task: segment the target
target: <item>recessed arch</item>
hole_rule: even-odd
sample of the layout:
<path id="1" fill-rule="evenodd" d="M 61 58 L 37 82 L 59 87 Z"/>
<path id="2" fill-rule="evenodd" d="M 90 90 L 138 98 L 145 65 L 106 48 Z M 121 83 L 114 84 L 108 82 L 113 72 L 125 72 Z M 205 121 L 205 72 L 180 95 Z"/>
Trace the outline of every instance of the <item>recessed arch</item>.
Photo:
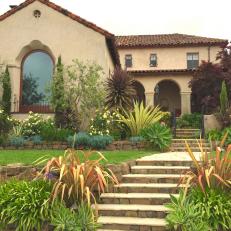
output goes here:
<path id="1" fill-rule="evenodd" d="M 134 79 L 133 85 L 136 91 L 136 97 L 135 95 L 134 100 L 140 103 L 143 102 L 145 105 L 146 100 L 145 99 L 145 89 L 143 85 L 143 83 L 142 85 L 139 81 L 135 80 Z"/>
<path id="2" fill-rule="evenodd" d="M 180 95 L 181 90 L 179 84 L 175 81 L 170 79 L 166 79 L 158 82 L 154 87 L 154 103 L 155 105 L 159 105 L 163 111 L 167 111 L 177 113 L 175 114 L 179 116 L 181 113 L 181 93 Z"/>
<path id="3" fill-rule="evenodd" d="M 50 112 L 49 107 L 48 99 L 50 95 L 47 89 L 51 82 L 53 74 L 54 66 L 54 61 L 51 55 L 47 52 L 43 50 L 34 50 L 24 56 L 22 60 L 21 67 L 20 101 L 20 107 L 22 112 L 32 111 L 37 112 Z"/>

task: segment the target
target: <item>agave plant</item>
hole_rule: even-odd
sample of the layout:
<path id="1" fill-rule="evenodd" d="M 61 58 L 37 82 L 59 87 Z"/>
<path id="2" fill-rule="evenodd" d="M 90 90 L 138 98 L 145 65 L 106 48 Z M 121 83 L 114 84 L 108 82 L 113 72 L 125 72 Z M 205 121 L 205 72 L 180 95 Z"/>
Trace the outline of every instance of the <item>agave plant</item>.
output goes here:
<path id="1" fill-rule="evenodd" d="M 188 185 L 194 185 L 199 186 L 205 194 L 207 188 L 220 188 L 223 190 L 231 190 L 231 144 L 228 146 L 226 151 L 222 151 L 222 148 L 225 142 L 227 135 L 227 133 L 222 140 L 220 146 L 216 148 L 215 157 L 213 153 L 208 153 L 204 150 L 202 141 L 198 142 L 201 153 L 202 160 L 201 163 L 197 160 L 194 154 L 190 148 L 187 142 L 186 143 L 187 150 L 190 156 L 193 161 L 195 167 L 195 171 L 189 171 L 186 175 L 182 180 L 184 184 Z"/>
<path id="2" fill-rule="evenodd" d="M 120 114 L 120 122 L 124 123 L 128 128 L 130 131 L 132 136 L 136 136 L 140 134 L 141 129 L 145 128 L 159 121 L 164 115 L 164 114 L 160 109 L 158 106 L 154 108 L 154 107 L 147 106 L 145 107 L 143 102 L 140 103 L 136 102 L 134 104 L 134 110 L 132 111 L 124 111 L 123 114 Z"/>
<path id="3" fill-rule="evenodd" d="M 106 99 L 106 106 L 110 109 L 115 109 L 120 108 L 128 109 L 132 108 L 134 96 L 136 95 L 136 91 L 134 85 L 134 80 L 128 75 L 126 71 L 118 67 L 116 67 L 112 75 L 107 79 L 106 84 L 106 90 L 107 94 Z"/>
<path id="4" fill-rule="evenodd" d="M 110 183 L 115 184 L 119 184 L 115 176 L 112 171 L 108 169 L 104 169 L 100 164 L 101 160 L 105 160 L 105 157 L 99 152 L 90 152 L 77 151 L 70 149 L 65 151 L 64 156 L 55 157 L 49 160 L 40 173 L 44 173 L 45 178 L 53 178 L 54 182 L 52 193 L 52 202 L 57 198 L 64 200 L 67 205 L 70 206 L 84 202 L 90 203 L 91 199 L 95 200 L 93 192 L 97 190 L 99 194 L 105 191 Z M 94 154 L 98 154 L 99 158 L 92 160 L 89 158 Z M 83 161 L 81 161 L 81 157 L 83 157 Z"/>

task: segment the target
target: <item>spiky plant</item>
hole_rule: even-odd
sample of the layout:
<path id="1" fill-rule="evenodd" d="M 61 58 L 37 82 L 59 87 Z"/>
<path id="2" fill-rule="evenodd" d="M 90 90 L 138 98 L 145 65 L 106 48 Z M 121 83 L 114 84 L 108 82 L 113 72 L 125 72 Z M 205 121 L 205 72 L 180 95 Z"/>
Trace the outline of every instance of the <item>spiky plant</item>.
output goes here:
<path id="1" fill-rule="evenodd" d="M 124 109 L 131 109 L 133 105 L 133 100 L 136 94 L 136 91 L 134 87 L 134 81 L 130 75 L 128 75 L 127 71 L 122 69 L 118 67 L 116 67 L 114 71 L 108 79 L 107 78 L 106 85 L 106 106 L 111 109 L 119 108 L 119 109 L 123 108 Z"/>

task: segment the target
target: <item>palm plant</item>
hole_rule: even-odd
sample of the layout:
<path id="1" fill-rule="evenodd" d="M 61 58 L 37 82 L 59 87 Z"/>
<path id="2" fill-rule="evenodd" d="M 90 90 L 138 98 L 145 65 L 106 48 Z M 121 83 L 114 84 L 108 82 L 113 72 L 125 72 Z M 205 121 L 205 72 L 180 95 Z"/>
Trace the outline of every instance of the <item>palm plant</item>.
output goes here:
<path id="1" fill-rule="evenodd" d="M 46 166 L 42 169 L 41 173 L 45 173 L 45 178 L 55 178 L 52 193 L 52 200 L 53 202 L 56 198 L 60 198 L 62 202 L 64 200 L 67 205 L 70 206 L 84 202 L 90 203 L 91 199 L 95 200 L 93 193 L 96 189 L 99 194 L 105 191 L 110 183 L 117 184 L 118 182 L 115 176 L 112 171 L 101 166 L 100 162 L 106 158 L 99 152 L 90 152 L 77 151 L 70 149 L 66 150 L 64 156 L 54 157 L 47 162 Z M 90 159 L 93 154 L 98 154 L 99 158 L 92 160 Z"/>
<path id="2" fill-rule="evenodd" d="M 113 109 L 117 108 L 122 109 L 120 108 L 128 109 L 132 108 L 134 96 L 136 95 L 136 91 L 134 87 L 134 80 L 130 77 L 126 71 L 118 67 L 117 66 L 111 76 L 107 79 L 106 84 L 106 93 L 107 91 L 106 100 L 106 105 L 109 109 L 113 108 Z"/>
<path id="3" fill-rule="evenodd" d="M 160 109 L 157 105 L 157 107 L 153 107 L 147 106 L 145 107 L 143 102 L 140 103 L 136 102 L 134 104 L 134 110 L 132 111 L 124 111 L 124 112 L 120 114 L 120 122 L 124 123 L 128 128 L 130 131 L 132 136 L 136 136 L 140 134 L 141 129 L 145 128 L 159 121 L 164 115 L 164 114 Z"/>

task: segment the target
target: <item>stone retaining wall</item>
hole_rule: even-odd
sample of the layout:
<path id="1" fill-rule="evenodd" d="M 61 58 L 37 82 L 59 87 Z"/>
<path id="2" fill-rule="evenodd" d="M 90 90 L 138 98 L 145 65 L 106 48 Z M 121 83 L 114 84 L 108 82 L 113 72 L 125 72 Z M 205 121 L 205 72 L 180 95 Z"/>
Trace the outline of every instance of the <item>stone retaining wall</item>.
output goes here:
<path id="1" fill-rule="evenodd" d="M 24 145 L 25 146 L 20 147 L 8 146 L 0 147 L 0 149 L 11 150 L 20 149 L 18 150 L 29 149 L 56 149 L 64 150 L 68 148 L 68 144 L 64 142 L 60 143 L 61 142 L 45 143 L 45 142 L 41 144 L 34 144 L 29 142 Z M 144 142 L 134 143 L 135 142 L 125 141 L 114 141 L 113 143 L 109 144 L 106 148 L 106 150 L 112 150 L 110 151 L 119 150 L 140 150 L 144 149 L 148 147 L 148 144 Z"/>

